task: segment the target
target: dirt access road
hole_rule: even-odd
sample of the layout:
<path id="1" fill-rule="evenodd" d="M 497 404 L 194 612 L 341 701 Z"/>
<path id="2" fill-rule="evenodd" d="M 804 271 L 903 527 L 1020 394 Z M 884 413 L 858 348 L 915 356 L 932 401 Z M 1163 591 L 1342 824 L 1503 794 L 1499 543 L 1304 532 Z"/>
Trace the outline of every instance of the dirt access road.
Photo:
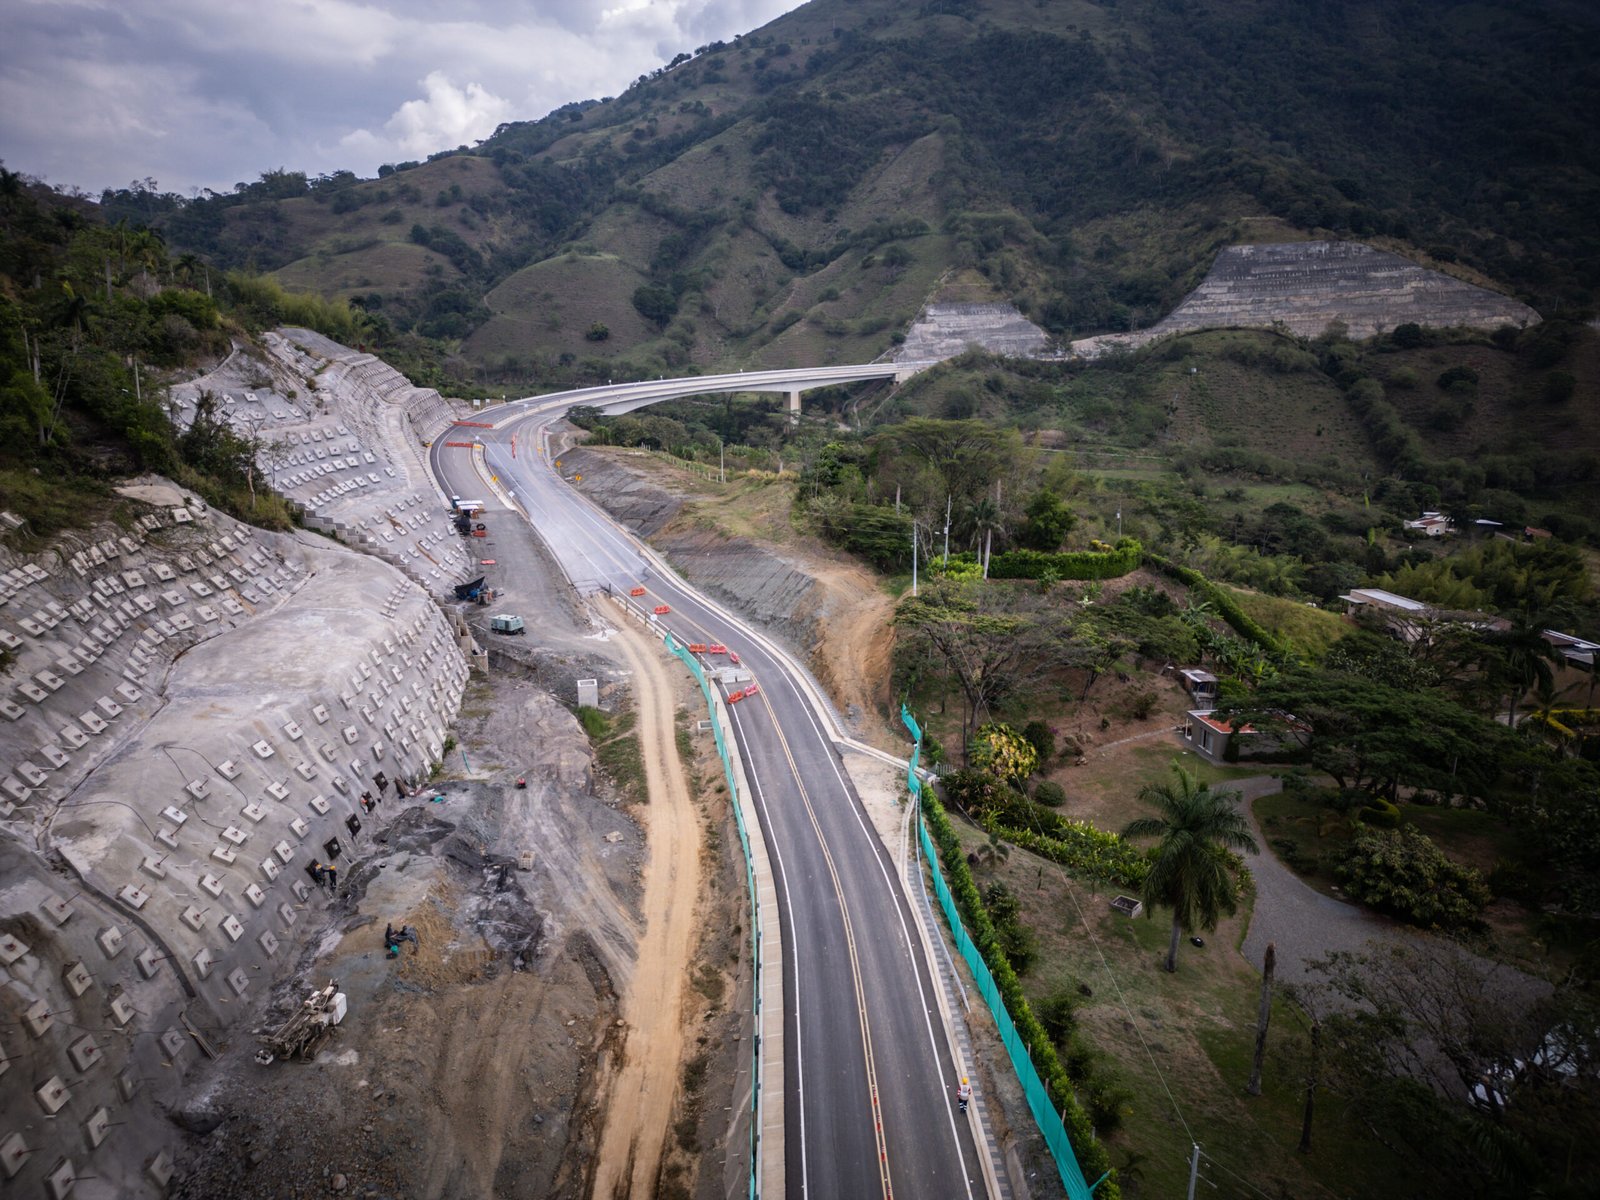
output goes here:
<path id="1" fill-rule="evenodd" d="M 677 1096 L 685 1048 L 684 992 L 695 941 L 696 908 L 701 892 L 701 841 L 698 817 L 676 741 L 676 687 L 661 642 L 644 634 L 615 606 L 613 643 L 631 672 L 649 805 L 642 817 L 647 827 L 648 854 L 643 883 L 644 928 L 639 939 L 635 966 L 621 1005 L 626 1034 L 624 1050 L 600 1086 L 610 1099 L 600 1146 L 592 1195 L 599 1200 L 657 1195 L 658 1172 Z"/>

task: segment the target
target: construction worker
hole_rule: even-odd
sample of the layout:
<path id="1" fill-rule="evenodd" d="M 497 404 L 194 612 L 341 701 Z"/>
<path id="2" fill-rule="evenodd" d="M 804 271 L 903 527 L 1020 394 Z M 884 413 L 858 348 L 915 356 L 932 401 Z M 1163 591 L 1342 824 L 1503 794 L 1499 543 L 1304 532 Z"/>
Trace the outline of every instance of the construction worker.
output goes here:
<path id="1" fill-rule="evenodd" d="M 386 949 L 386 957 L 391 960 L 397 958 L 400 953 L 400 949 L 398 936 L 391 925 L 386 923 L 386 927 L 384 935 L 384 942 Z"/>
<path id="2" fill-rule="evenodd" d="M 959 1110 L 963 1113 L 967 1112 L 972 1093 L 972 1089 L 967 1077 L 962 1077 L 956 1091 Z"/>

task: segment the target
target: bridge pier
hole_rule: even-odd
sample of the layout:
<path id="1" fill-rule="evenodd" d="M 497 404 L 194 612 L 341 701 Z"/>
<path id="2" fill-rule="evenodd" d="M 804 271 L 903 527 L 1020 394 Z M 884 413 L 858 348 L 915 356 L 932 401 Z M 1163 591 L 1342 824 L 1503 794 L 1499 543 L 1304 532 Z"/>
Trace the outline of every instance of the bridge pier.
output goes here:
<path id="1" fill-rule="evenodd" d="M 789 422 L 794 425 L 799 423 L 801 412 L 801 393 L 799 389 L 787 391 L 788 400 Z"/>

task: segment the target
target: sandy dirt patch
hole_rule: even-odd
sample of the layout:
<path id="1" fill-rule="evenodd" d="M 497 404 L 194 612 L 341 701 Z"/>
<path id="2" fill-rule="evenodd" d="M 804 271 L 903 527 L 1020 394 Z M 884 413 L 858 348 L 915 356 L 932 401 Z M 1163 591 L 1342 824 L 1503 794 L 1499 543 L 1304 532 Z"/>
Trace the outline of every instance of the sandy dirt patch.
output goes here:
<path id="1" fill-rule="evenodd" d="M 647 830 L 648 855 L 643 882 L 645 926 L 638 943 L 635 969 L 620 1002 L 626 1038 L 620 1059 L 603 1084 L 610 1098 L 597 1160 L 593 1196 L 603 1198 L 652 1195 L 678 1091 L 678 1079 L 684 1055 L 684 992 L 694 943 L 695 911 L 701 885 L 699 825 L 690 787 L 677 752 L 675 721 L 675 691 L 660 645 L 643 636 L 619 611 L 615 615 L 612 643 L 632 672 L 649 803 L 639 814 Z"/>

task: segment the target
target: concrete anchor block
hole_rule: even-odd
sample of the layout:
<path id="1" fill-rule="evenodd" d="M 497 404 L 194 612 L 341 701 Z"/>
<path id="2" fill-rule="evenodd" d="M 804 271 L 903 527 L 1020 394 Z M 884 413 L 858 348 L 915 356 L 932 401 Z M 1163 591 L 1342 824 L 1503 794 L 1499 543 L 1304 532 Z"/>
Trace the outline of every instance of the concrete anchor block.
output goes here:
<path id="1" fill-rule="evenodd" d="M 19 1132 L 13 1131 L 0 1140 L 0 1168 L 8 1179 L 14 1178 L 32 1151 Z"/>
<path id="2" fill-rule="evenodd" d="M 142 976 L 146 979 L 153 978 L 159 968 L 161 958 L 153 948 L 147 947 L 137 955 L 135 961 Z"/>
<path id="3" fill-rule="evenodd" d="M 275 859 L 269 857 L 262 860 L 259 865 L 262 873 L 270 881 L 276 881 L 280 872 L 279 866 Z"/>
<path id="4" fill-rule="evenodd" d="M 208 978 L 215 966 L 215 958 L 210 948 L 202 948 L 193 955 L 191 960 L 196 971 L 201 979 Z"/>
<path id="5" fill-rule="evenodd" d="M 150 898 L 150 893 L 142 887 L 130 884 L 118 890 L 118 899 L 136 911 L 143 908 Z"/>
<path id="6" fill-rule="evenodd" d="M 102 1106 L 94 1111 L 83 1124 L 86 1139 L 91 1149 L 97 1149 L 104 1141 L 108 1135 L 110 1124 L 108 1109 Z"/>
<path id="7" fill-rule="evenodd" d="M 180 919 L 189 927 L 196 932 L 201 931 L 203 924 L 204 912 L 192 905 L 188 905 L 180 915 Z"/>
<path id="8" fill-rule="evenodd" d="M 96 939 L 106 957 L 113 960 L 122 952 L 126 944 L 124 936 L 117 926 L 107 926 L 96 935 Z"/>
<path id="9" fill-rule="evenodd" d="M 165 879 L 168 873 L 164 865 L 164 859 L 158 859 L 146 855 L 141 862 L 141 869 L 155 879 Z"/>
<path id="10" fill-rule="evenodd" d="M 79 1073 L 83 1073 L 103 1060 L 103 1053 L 92 1034 L 85 1034 L 68 1045 L 68 1055 Z"/>
<path id="11" fill-rule="evenodd" d="M 224 917 L 220 924 L 221 928 L 230 941 L 236 942 L 243 936 L 244 928 L 242 924 L 236 916 L 231 914 Z"/>
<path id="12" fill-rule="evenodd" d="M 263 952 L 269 956 L 274 955 L 279 944 L 277 937 L 272 932 L 263 930 L 256 939 Z"/>
<path id="13" fill-rule="evenodd" d="M 257 884 L 251 881 L 244 889 L 244 895 L 252 905 L 259 908 L 265 902 L 265 891 Z"/>
<path id="14" fill-rule="evenodd" d="M 63 925 L 73 916 L 74 910 L 69 902 L 53 894 L 48 896 L 41 904 L 41 908 L 59 925 Z"/>
<path id="15" fill-rule="evenodd" d="M 45 1194 L 49 1200 L 66 1200 L 73 1190 L 77 1181 L 75 1167 L 71 1160 L 63 1156 L 45 1176 Z"/>
<path id="16" fill-rule="evenodd" d="M 63 983 L 74 998 L 79 997 L 92 985 L 93 981 L 92 975 L 80 960 L 66 965 L 63 971 Z"/>
<path id="17" fill-rule="evenodd" d="M 53 1116 L 61 1110 L 70 1098 L 70 1092 L 65 1083 L 59 1075 L 53 1075 L 35 1090 L 34 1095 L 40 1106 L 47 1115 Z"/>
<path id="18" fill-rule="evenodd" d="M 136 1010 L 126 994 L 119 994 L 110 1001 L 110 1013 L 113 1019 L 119 1027 L 123 1027 L 130 1023 L 136 1014 Z"/>
<path id="19" fill-rule="evenodd" d="M 171 1059 L 183 1051 L 187 1044 L 187 1040 L 181 1032 L 175 1029 L 168 1029 L 159 1036 L 159 1043 L 163 1052 Z"/>
<path id="20" fill-rule="evenodd" d="M 297 919 L 297 915 L 291 905 L 286 902 L 281 902 L 278 907 L 278 914 L 286 928 L 292 927 L 295 923 Z"/>
<path id="21" fill-rule="evenodd" d="M 54 1026 L 54 1020 L 46 1000 L 41 998 L 25 1009 L 22 1015 L 23 1023 L 35 1039 L 40 1038 Z"/>

